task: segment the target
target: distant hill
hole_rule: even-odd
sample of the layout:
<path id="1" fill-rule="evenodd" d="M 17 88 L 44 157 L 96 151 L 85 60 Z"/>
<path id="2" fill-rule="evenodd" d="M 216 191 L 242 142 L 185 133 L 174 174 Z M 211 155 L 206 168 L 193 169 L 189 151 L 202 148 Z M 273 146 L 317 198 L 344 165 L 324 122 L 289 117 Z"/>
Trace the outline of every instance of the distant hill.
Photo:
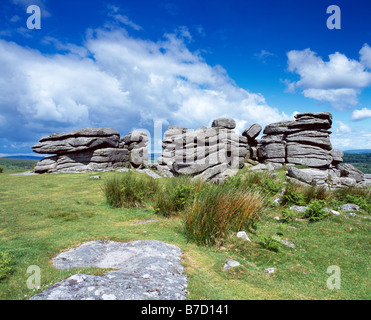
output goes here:
<path id="1" fill-rule="evenodd" d="M 40 158 L 32 159 L 25 159 L 27 158 L 20 159 L 16 158 L 16 159 L 7 157 L 9 158 L 0 158 L 0 167 L 6 170 L 25 170 L 23 171 L 29 170 L 37 163 Z"/>
<path id="2" fill-rule="evenodd" d="M 36 160 L 38 161 L 44 158 L 43 156 L 25 156 L 19 155 L 15 155 L 13 156 L 9 156 L 3 157 L 1 158 L 12 159 L 23 159 Z"/>
<path id="3" fill-rule="evenodd" d="M 371 152 L 367 153 L 349 153 L 345 152 L 344 155 L 343 159 L 344 163 L 348 163 L 351 164 L 363 172 L 367 174 L 371 174 Z"/>
<path id="4" fill-rule="evenodd" d="M 364 154 L 371 153 L 371 149 L 358 149 L 354 150 L 349 150 L 343 151 L 344 153 L 355 154 Z"/>

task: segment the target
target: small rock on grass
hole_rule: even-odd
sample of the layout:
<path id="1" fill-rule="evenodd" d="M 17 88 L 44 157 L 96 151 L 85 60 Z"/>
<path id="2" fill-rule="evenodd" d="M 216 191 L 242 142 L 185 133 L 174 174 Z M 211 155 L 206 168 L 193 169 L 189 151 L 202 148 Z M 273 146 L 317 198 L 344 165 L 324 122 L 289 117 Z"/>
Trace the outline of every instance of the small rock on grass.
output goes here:
<path id="1" fill-rule="evenodd" d="M 227 261 L 223 268 L 223 271 L 227 270 L 231 268 L 233 268 L 241 265 L 240 264 L 238 261 L 236 261 L 231 259 L 227 259 Z"/>
<path id="2" fill-rule="evenodd" d="M 354 217 L 356 216 L 356 214 L 352 212 L 347 214 L 349 215 L 347 216 Z"/>
<path id="3" fill-rule="evenodd" d="M 269 272 L 267 273 L 269 274 L 273 274 L 275 272 L 275 268 L 268 268 L 264 270 Z"/>
<path id="4" fill-rule="evenodd" d="M 293 205 L 295 206 L 292 206 L 288 209 L 298 212 L 306 212 L 307 208 L 307 206 L 303 206 Z"/>
<path id="5" fill-rule="evenodd" d="M 289 242 L 289 241 L 283 239 L 282 238 L 281 243 L 292 248 L 295 248 L 295 245 L 294 244 Z"/>
<path id="6" fill-rule="evenodd" d="M 241 238 L 250 242 L 251 242 L 251 241 L 247 235 L 245 231 L 241 231 L 237 233 L 237 237 L 240 238 Z"/>
<path id="7" fill-rule="evenodd" d="M 348 204 L 344 204 L 340 209 L 342 211 L 358 211 L 360 210 L 359 206 L 355 204 L 347 203 Z"/>

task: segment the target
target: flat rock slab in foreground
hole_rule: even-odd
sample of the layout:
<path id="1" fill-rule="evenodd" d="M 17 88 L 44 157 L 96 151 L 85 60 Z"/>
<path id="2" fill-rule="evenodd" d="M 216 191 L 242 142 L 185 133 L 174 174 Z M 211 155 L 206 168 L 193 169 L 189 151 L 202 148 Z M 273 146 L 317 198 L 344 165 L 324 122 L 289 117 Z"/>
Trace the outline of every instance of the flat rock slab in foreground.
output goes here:
<path id="1" fill-rule="evenodd" d="M 187 279 L 184 274 L 184 268 L 180 265 L 181 251 L 179 247 L 159 241 L 152 240 L 144 241 L 140 240 L 131 242 L 93 241 L 85 243 L 78 247 L 58 255 L 53 261 L 54 266 L 59 269 L 65 269 L 89 267 L 114 268 L 118 270 L 108 272 L 101 276 L 77 274 L 56 284 L 40 293 L 30 298 L 30 300 L 157 300 L 184 300 L 186 295 Z"/>

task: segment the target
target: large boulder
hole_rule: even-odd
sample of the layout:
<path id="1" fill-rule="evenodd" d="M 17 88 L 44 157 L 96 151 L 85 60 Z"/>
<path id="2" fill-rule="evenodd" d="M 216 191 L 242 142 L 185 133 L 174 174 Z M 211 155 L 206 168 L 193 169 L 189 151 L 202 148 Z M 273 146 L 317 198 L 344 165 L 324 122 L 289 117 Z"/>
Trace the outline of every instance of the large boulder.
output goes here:
<path id="1" fill-rule="evenodd" d="M 235 129 L 236 125 L 236 123 L 234 119 L 226 118 L 221 118 L 214 120 L 212 123 L 212 127 L 219 127 L 229 129 Z"/>
<path id="2" fill-rule="evenodd" d="M 46 158 L 38 162 L 35 168 L 35 173 L 45 173 L 68 172 L 85 172 L 109 170 L 124 167 L 128 165 L 129 157 L 129 153 L 127 149 L 111 148 L 105 148 L 96 150 L 65 154 Z"/>
<path id="3" fill-rule="evenodd" d="M 87 128 L 80 130 L 76 130 L 64 133 L 56 133 L 48 136 L 41 139 L 40 142 L 32 147 L 34 152 L 42 154 L 55 154 L 59 155 L 73 152 L 77 152 L 105 148 L 118 148 L 119 144 L 120 136 L 118 132 L 110 128 Z"/>
<path id="4" fill-rule="evenodd" d="M 262 129 L 262 128 L 259 124 L 255 123 L 250 126 L 250 127 L 243 131 L 242 136 L 245 136 L 248 140 L 249 144 L 255 144 L 255 140 L 257 136 L 258 136 Z"/>

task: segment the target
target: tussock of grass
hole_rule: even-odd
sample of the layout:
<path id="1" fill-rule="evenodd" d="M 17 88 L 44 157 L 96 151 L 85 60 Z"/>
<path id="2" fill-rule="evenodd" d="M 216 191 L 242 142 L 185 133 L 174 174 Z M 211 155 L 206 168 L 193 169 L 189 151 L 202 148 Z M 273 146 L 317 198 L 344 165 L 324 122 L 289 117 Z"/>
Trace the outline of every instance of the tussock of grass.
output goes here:
<path id="1" fill-rule="evenodd" d="M 143 205 L 143 203 L 154 196 L 158 190 L 158 186 L 157 181 L 146 175 L 130 172 L 126 172 L 128 173 L 116 174 L 105 181 L 101 187 L 104 194 L 109 205 L 114 208 L 122 208 L 139 207 Z"/>
<path id="2" fill-rule="evenodd" d="M 250 191 L 246 193 L 238 190 L 227 190 L 223 188 L 214 187 L 198 194 L 191 206 L 187 207 L 184 222 L 184 231 L 188 240 L 195 242 L 200 245 L 210 245 L 221 244 L 226 237 L 229 231 L 238 231 L 251 228 L 259 218 L 265 202 L 261 194 L 262 193 Z"/>

